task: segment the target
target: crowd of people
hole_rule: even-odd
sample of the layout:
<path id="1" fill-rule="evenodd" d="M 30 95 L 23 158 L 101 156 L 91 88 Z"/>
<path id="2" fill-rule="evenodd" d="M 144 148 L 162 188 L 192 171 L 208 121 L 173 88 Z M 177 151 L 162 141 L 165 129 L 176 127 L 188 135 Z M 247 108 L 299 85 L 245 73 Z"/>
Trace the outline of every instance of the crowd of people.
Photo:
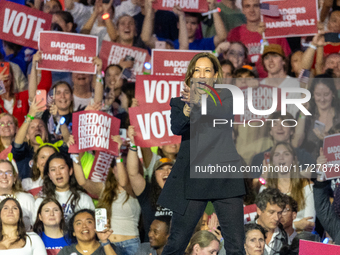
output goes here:
<path id="1" fill-rule="evenodd" d="M 325 33 L 340 33 L 340 1 L 334 0 L 319 1 L 320 20 L 318 24 L 319 33 L 309 37 L 266 39 L 264 35 L 265 28 L 261 18 L 260 0 L 207 0 L 211 14 L 203 17 L 200 13 L 184 12 L 178 5 L 171 11 L 153 9 L 154 0 L 127 0 L 123 1 L 103 0 L 64 0 L 63 5 L 57 0 L 12 1 L 52 14 L 52 31 L 87 34 L 98 36 L 99 50 L 103 40 L 150 50 L 165 44 L 165 49 L 198 50 L 214 52 L 197 54 L 189 64 L 181 97 L 171 99 L 171 131 L 183 137 L 181 143 L 149 148 L 135 146 L 136 131 L 129 118 L 129 108 L 140 106 L 135 97 L 135 82 L 121 74 L 134 66 L 134 59 L 122 58 L 118 64 L 112 64 L 103 69 L 102 59 L 93 55 L 96 74 L 50 71 L 37 69 L 42 52 L 2 39 L 0 46 L 0 87 L 3 92 L 0 96 L 0 254 L 97 255 L 167 255 L 244 254 L 251 255 L 298 254 L 300 239 L 318 242 L 325 240 L 340 245 L 340 202 L 339 179 L 325 181 L 324 175 L 314 172 L 311 166 L 324 166 L 328 162 L 323 150 L 323 140 L 326 136 L 340 133 L 340 42 L 327 42 Z M 190 78 L 212 80 L 220 79 L 235 86 L 257 88 L 262 85 L 280 88 L 304 88 L 310 91 L 311 99 L 304 105 L 312 115 L 307 115 L 294 105 L 288 105 L 286 116 L 277 111 L 267 117 L 277 121 L 261 127 L 235 125 L 231 128 L 215 130 L 211 136 L 195 140 L 198 153 L 197 160 L 204 163 L 206 158 L 229 162 L 232 166 L 271 166 L 281 170 L 274 173 L 260 173 L 244 179 L 194 179 L 189 176 L 191 138 L 190 129 L 190 117 L 197 116 L 196 108 L 191 106 Z M 116 135 L 109 142 L 118 144 L 119 155 L 113 159 L 105 182 L 94 182 L 89 176 L 95 157 L 95 150 L 72 155 L 67 151 L 75 142 L 72 132 L 72 115 L 75 111 L 103 111 L 122 120 L 120 128 L 126 130 L 126 137 Z M 105 208 L 108 220 L 104 230 L 96 231 L 95 208 Z M 256 218 L 244 224 L 242 207 L 256 204 Z M 44 90 L 48 96 L 46 106 L 36 95 Z M 210 129 L 203 124 L 194 135 L 210 133 Z M 287 93 L 287 99 L 301 99 L 301 93 Z M 299 171 L 283 171 L 288 165 Z M 229 98 L 229 94 L 221 93 L 221 97 Z M 217 110 L 210 107 L 209 112 Z M 231 107 L 228 112 L 232 118 Z"/>

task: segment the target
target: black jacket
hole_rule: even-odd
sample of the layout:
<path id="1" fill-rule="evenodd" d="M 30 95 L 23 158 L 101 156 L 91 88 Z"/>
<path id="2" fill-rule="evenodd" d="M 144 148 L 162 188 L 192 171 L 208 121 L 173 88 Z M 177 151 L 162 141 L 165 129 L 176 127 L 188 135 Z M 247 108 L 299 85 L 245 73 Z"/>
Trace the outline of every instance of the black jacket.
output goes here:
<path id="1" fill-rule="evenodd" d="M 212 179 L 210 174 L 202 173 L 199 178 L 190 178 L 190 172 L 194 171 L 195 166 L 213 165 L 217 163 L 221 165 L 234 165 L 238 171 L 241 165 L 239 156 L 232 140 L 232 129 L 229 125 L 219 125 L 213 129 L 212 124 L 212 119 L 224 117 L 229 120 L 233 118 L 232 109 L 232 97 L 229 90 L 223 90 L 220 94 L 223 106 L 218 103 L 217 107 L 209 97 L 207 101 L 207 116 L 201 116 L 201 111 L 200 107 L 196 106 L 191 110 L 190 118 L 184 115 L 183 108 L 185 104 L 179 97 L 171 99 L 171 129 L 174 134 L 182 136 L 181 146 L 175 163 L 159 198 L 158 203 L 164 207 L 168 208 L 183 215 L 190 199 L 201 200 L 212 200 L 229 198 L 245 195 L 245 190 L 243 179 L 230 178 L 230 173 L 224 173 L 222 178 L 218 178 Z M 190 156 L 190 147 L 193 151 Z"/>
<path id="2" fill-rule="evenodd" d="M 330 181 L 322 182 L 315 181 L 314 186 L 313 184 L 314 198 L 315 208 L 317 217 L 324 228 L 329 234 L 337 245 L 340 245 L 340 219 L 335 212 L 330 203 L 328 193 Z"/>

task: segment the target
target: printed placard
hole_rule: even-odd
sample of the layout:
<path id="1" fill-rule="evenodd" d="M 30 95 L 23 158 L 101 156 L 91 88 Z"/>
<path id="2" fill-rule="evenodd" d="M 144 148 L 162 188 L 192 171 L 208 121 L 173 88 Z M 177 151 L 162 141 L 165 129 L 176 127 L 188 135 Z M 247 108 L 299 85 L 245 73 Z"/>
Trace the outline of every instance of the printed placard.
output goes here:
<path id="1" fill-rule="evenodd" d="M 197 54 L 203 52 L 212 52 L 210 51 L 206 51 L 184 50 L 172 50 L 156 49 L 152 49 L 152 74 L 157 75 L 178 75 L 183 76 L 186 74 L 187 68 L 192 58 Z"/>
<path id="2" fill-rule="evenodd" d="M 153 4 L 153 9 L 160 10 L 164 10 L 173 11 L 173 7 L 177 5 L 185 12 L 194 12 L 201 13 L 208 12 L 209 8 L 208 6 L 208 2 L 205 0 L 156 0 Z"/>
<path id="3" fill-rule="evenodd" d="M 143 74 L 144 67 L 144 63 L 150 61 L 150 56 L 147 50 L 142 48 L 132 47 L 125 46 L 118 43 L 114 43 L 103 40 L 101 50 L 99 56 L 103 62 L 103 70 L 105 70 L 108 65 L 113 64 L 119 64 L 120 60 L 125 58 L 127 56 L 134 57 L 134 65 L 132 71 L 134 75 Z"/>
<path id="4" fill-rule="evenodd" d="M 104 183 L 106 181 L 109 170 L 113 159 L 114 159 L 114 155 L 111 154 L 104 151 L 96 151 L 95 156 L 95 157 L 88 179 L 89 179 L 95 182 L 100 182 Z"/>
<path id="5" fill-rule="evenodd" d="M 67 72 L 84 73 L 88 73 L 92 74 L 96 73 L 96 66 L 92 64 L 93 57 L 97 56 L 97 49 L 98 37 L 96 36 L 83 35 L 74 33 L 68 33 L 52 31 L 44 31 L 40 33 L 39 46 L 39 50 L 42 51 L 41 60 L 36 67 L 39 69 Z"/>
<path id="6" fill-rule="evenodd" d="M 8 1 L 0 1 L 0 39 L 1 39 L 20 45 L 31 48 L 38 49 L 38 45 L 39 33 L 44 30 L 50 30 L 52 21 L 52 14 L 47 14 L 41 11 Z"/>
<path id="7" fill-rule="evenodd" d="M 245 224 L 250 222 L 254 221 L 257 214 L 257 208 L 256 204 L 252 204 L 252 205 L 245 206 L 244 209 L 244 222 Z"/>
<path id="8" fill-rule="evenodd" d="M 307 0 L 293 1 L 279 0 L 277 1 L 266 1 L 261 3 L 266 3 L 278 5 L 280 16 L 278 17 L 272 17 L 263 15 L 263 21 L 266 26 L 265 34 L 265 38 L 294 37 L 298 37 L 302 36 L 313 35 L 318 32 L 317 26 L 318 16 L 318 0 Z"/>
<path id="9" fill-rule="evenodd" d="M 119 134 L 120 120 L 110 115 L 100 111 L 83 111 L 77 112 L 72 114 L 72 133 L 74 137 L 75 144 L 69 147 L 69 153 L 78 153 L 93 150 L 103 151 L 118 156 L 118 144 L 112 141 L 111 136 L 117 135 Z"/>
<path id="10" fill-rule="evenodd" d="M 277 98 L 276 111 L 281 110 L 281 89 L 274 87 L 265 85 L 261 85 L 256 88 L 252 88 L 252 99 L 253 107 L 257 110 L 266 110 L 271 109 L 275 98 Z M 248 90 L 251 88 L 245 87 L 240 87 L 244 95 L 244 115 L 235 115 L 235 121 L 240 122 L 252 120 L 256 119 L 257 120 L 264 120 L 270 116 L 268 115 L 257 115 L 251 112 L 248 106 Z M 257 81 L 255 78 L 253 81 Z M 246 82 L 252 82 L 250 80 Z M 275 95 L 276 92 L 276 97 Z"/>
<path id="11" fill-rule="evenodd" d="M 318 242 L 309 241 L 305 240 L 300 240 L 299 243 L 299 255 L 312 255 L 331 254 L 339 254 L 340 252 L 340 246 L 338 245 L 325 244 Z"/>
<path id="12" fill-rule="evenodd" d="M 129 108 L 129 112 L 130 122 L 135 128 L 136 135 L 135 138 L 135 144 L 138 146 L 144 147 L 163 146 L 169 144 L 173 144 L 180 143 L 181 137 L 173 134 L 171 130 L 170 119 L 170 112 L 171 110 L 168 104 L 155 104 L 144 104 L 137 107 L 133 107 Z"/>
<path id="13" fill-rule="evenodd" d="M 340 134 L 336 134 L 328 136 L 324 137 L 324 142 L 323 146 L 324 154 L 327 159 L 327 172 L 326 169 L 321 169 L 319 170 L 323 171 L 325 176 L 327 180 L 331 179 L 338 178 L 340 177 Z"/>
<path id="14" fill-rule="evenodd" d="M 180 96 L 180 92 L 183 90 L 184 84 L 184 77 L 178 76 L 170 76 L 148 75 L 138 75 L 136 78 L 136 87 L 135 96 L 139 103 L 140 104 L 154 104 L 152 103 L 160 104 L 164 104 L 169 105 L 171 98 Z"/>

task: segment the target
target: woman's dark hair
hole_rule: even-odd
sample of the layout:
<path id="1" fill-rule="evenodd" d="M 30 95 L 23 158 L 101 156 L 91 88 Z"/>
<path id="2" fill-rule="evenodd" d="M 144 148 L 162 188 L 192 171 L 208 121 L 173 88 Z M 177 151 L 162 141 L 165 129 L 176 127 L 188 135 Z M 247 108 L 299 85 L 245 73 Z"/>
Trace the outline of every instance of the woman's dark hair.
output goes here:
<path id="1" fill-rule="evenodd" d="M 223 78 L 221 66 L 216 56 L 211 53 L 206 52 L 202 52 L 195 55 L 190 62 L 188 66 L 185 78 L 185 82 L 190 88 L 190 80 L 194 74 L 196 63 L 200 58 L 207 58 L 212 62 L 214 70 L 214 72 L 218 74 L 217 78 Z"/>
<path id="2" fill-rule="evenodd" d="M 63 209 L 59 202 L 54 198 L 45 198 L 41 203 L 38 209 L 36 217 L 36 220 L 33 227 L 33 231 L 39 235 L 40 237 L 44 231 L 44 226 L 43 222 L 39 219 L 39 213 L 40 215 L 43 207 L 44 206 L 50 202 L 52 202 L 56 204 L 60 210 L 62 215 L 61 220 L 59 225 L 59 229 L 63 231 L 63 232 L 65 236 L 66 229 L 66 225 L 64 217 Z"/>
<path id="3" fill-rule="evenodd" d="M 293 55 L 298 52 L 302 52 L 302 53 L 304 52 L 300 49 L 298 49 L 294 51 L 289 55 L 288 60 L 288 64 L 287 73 L 289 76 L 297 78 L 295 72 L 292 71 L 292 67 L 291 60 Z"/>
<path id="4" fill-rule="evenodd" d="M 312 97 L 309 103 L 310 108 L 309 109 L 312 115 L 315 117 L 314 114 L 319 115 L 315 101 L 314 94 L 315 89 L 317 85 L 322 84 L 326 85 L 331 91 L 333 95 L 331 106 L 334 107 L 335 111 L 339 111 L 340 107 L 340 102 L 337 95 L 337 90 L 335 86 L 334 80 L 330 74 L 326 73 L 326 74 L 317 75 L 312 81 L 310 89 L 311 95 Z"/>
<path id="5" fill-rule="evenodd" d="M 19 202 L 16 199 L 9 197 L 1 201 L 0 206 L 0 215 L 3 208 L 7 201 L 14 201 L 17 206 L 19 209 L 19 219 L 17 224 L 17 228 L 18 238 L 11 243 L 11 245 L 21 240 L 25 241 L 26 244 L 26 237 L 27 237 L 25 225 L 23 219 L 23 214 L 22 209 Z M 3 232 L 2 220 L 0 217 L 0 241 L 2 241 L 4 237 Z"/>
<path id="6" fill-rule="evenodd" d="M 60 153 L 56 153 L 52 155 L 51 155 L 47 161 L 44 168 L 44 174 L 43 181 L 42 194 L 43 192 L 45 198 L 52 198 L 56 199 L 56 187 L 49 177 L 49 166 L 52 160 L 56 159 L 60 159 L 64 160 L 69 169 L 73 168 L 73 164 L 71 159 L 67 156 L 64 155 Z M 85 191 L 77 182 L 73 172 L 69 179 L 69 189 L 71 192 L 72 198 L 70 201 L 70 203 L 72 211 L 75 211 L 75 208 L 78 203 L 80 199 L 80 196 L 79 191 L 85 193 Z"/>
<path id="7" fill-rule="evenodd" d="M 234 67 L 232 62 L 230 60 L 226 59 L 224 59 L 220 60 L 220 62 L 221 68 L 223 65 L 227 65 L 231 67 L 231 74 L 233 75 L 235 71 L 235 67 Z"/>
<path id="8" fill-rule="evenodd" d="M 13 55 L 16 56 L 22 48 L 23 46 L 10 42 L 6 41 L 3 40 L 3 44 L 9 48 L 14 51 Z"/>
<path id="9" fill-rule="evenodd" d="M 135 96 L 135 83 L 133 82 L 129 82 L 124 84 L 123 84 L 122 88 L 122 92 L 127 95 L 128 101 L 128 107 L 131 107 L 132 103 L 132 100 Z"/>
<path id="10" fill-rule="evenodd" d="M 80 210 L 75 213 L 74 214 L 69 221 L 68 226 L 68 235 L 71 240 L 72 243 L 76 243 L 78 242 L 75 236 L 73 235 L 74 231 L 74 225 L 75 217 L 79 214 L 83 213 L 87 213 L 91 215 L 93 217 L 94 223 L 95 221 L 95 212 L 93 210 L 89 209 L 84 209 Z M 98 239 L 97 235 L 96 234 L 95 237 L 97 241 Z"/>
<path id="11" fill-rule="evenodd" d="M 74 22 L 73 16 L 69 13 L 71 12 L 65 11 L 57 11 L 54 13 L 52 14 L 58 15 L 64 20 L 66 24 L 71 23 L 72 23 L 72 27 L 71 32 L 76 33 L 77 24 L 75 23 Z"/>
<path id="12" fill-rule="evenodd" d="M 154 209 L 157 209 L 157 201 L 159 197 L 162 190 L 162 189 L 159 185 L 156 179 L 156 178 L 155 174 L 157 170 L 156 170 L 154 171 L 153 171 L 151 179 L 151 204 Z"/>
<path id="13" fill-rule="evenodd" d="M 244 52 L 244 60 L 246 64 L 248 61 L 248 49 L 245 45 L 245 44 L 240 41 L 234 41 L 236 42 L 232 42 L 231 41 L 230 46 L 233 44 L 238 44 L 243 48 Z M 227 53 L 229 49 L 225 52 Z"/>
<path id="14" fill-rule="evenodd" d="M 40 171 L 37 166 L 38 156 L 41 150 L 44 148 L 48 147 L 54 149 L 55 153 L 57 153 L 57 152 L 56 148 L 50 145 L 45 145 L 41 147 L 34 153 L 33 158 L 32 175 L 32 180 L 34 181 L 38 180 L 41 174 Z"/>
<path id="15" fill-rule="evenodd" d="M 266 238 L 267 229 L 266 231 L 261 225 L 254 223 L 249 223 L 244 226 L 245 234 L 245 238 L 246 236 L 247 238 L 247 233 L 253 230 L 259 230 L 263 235 L 265 240 Z M 245 239 L 246 242 L 246 238 Z"/>

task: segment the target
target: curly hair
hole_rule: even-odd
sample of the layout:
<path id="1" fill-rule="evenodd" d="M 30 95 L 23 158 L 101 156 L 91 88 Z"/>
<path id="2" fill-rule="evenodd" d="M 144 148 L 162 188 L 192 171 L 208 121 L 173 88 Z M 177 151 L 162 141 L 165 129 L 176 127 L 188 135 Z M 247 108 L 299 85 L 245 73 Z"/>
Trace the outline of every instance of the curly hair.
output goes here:
<path id="1" fill-rule="evenodd" d="M 263 211 L 267 208 L 267 205 L 268 203 L 272 205 L 277 205 L 282 209 L 284 209 L 286 205 L 286 200 L 283 193 L 281 193 L 279 189 L 275 188 L 268 188 L 266 189 L 260 193 L 258 195 L 256 198 L 255 203 L 260 210 Z"/>
<path id="2" fill-rule="evenodd" d="M 47 161 L 44 168 L 44 172 L 43 183 L 42 192 L 46 199 L 47 198 L 53 198 L 57 200 L 55 190 L 56 192 L 56 186 L 51 180 L 49 177 L 49 167 L 52 160 L 56 159 L 60 159 L 64 160 L 70 171 L 70 169 L 72 169 L 73 164 L 71 159 L 67 156 L 64 155 L 60 153 L 56 153 L 52 155 L 51 155 Z M 70 205 L 73 212 L 75 211 L 75 208 L 78 203 L 80 199 L 80 193 L 78 192 L 84 192 L 85 194 L 85 190 L 78 184 L 75 177 L 73 172 L 69 179 L 69 189 L 71 192 L 72 200 L 71 198 Z"/>
<path id="3" fill-rule="evenodd" d="M 33 231 L 39 235 L 40 237 L 44 231 L 44 223 L 40 220 L 39 215 L 40 215 L 42 210 L 45 205 L 51 202 L 55 203 L 57 205 L 61 212 L 61 220 L 59 224 L 59 229 L 64 233 L 64 237 L 66 233 L 66 225 L 64 216 L 63 209 L 59 202 L 54 198 L 45 198 L 41 203 L 38 209 L 36 217 L 36 220 L 33 226 Z"/>
<path id="4" fill-rule="evenodd" d="M 162 190 L 162 189 L 159 185 L 156 179 L 155 172 L 158 170 L 154 171 L 153 172 L 151 179 L 151 202 L 152 208 L 156 210 L 157 208 L 157 201 L 159 197 Z"/>
<path id="5" fill-rule="evenodd" d="M 0 206 L 0 215 L 3 208 L 7 201 L 14 201 L 17 206 L 19 209 L 19 219 L 17 225 L 17 230 L 18 238 L 12 242 L 11 241 L 11 245 L 22 240 L 26 242 L 26 237 L 27 237 L 25 225 L 23 219 L 23 214 L 22 209 L 19 202 L 15 199 L 10 197 L 1 201 Z M 2 220 L 0 217 L 0 241 L 2 241 L 4 237 L 2 222 Z"/>

